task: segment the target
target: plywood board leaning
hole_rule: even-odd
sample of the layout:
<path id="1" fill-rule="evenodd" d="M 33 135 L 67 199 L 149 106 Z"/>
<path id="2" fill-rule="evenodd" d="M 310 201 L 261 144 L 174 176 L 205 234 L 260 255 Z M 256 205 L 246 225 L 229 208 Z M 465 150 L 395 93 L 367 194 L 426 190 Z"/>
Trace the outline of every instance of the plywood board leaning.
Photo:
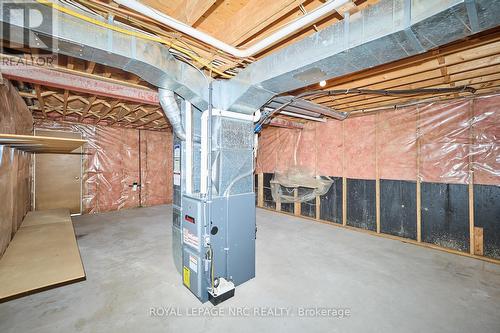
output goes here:
<path id="1" fill-rule="evenodd" d="M 19 229 L 0 261 L 0 303 L 8 300 L 51 288 L 85 279 L 85 274 L 81 259 L 72 224 L 67 211 L 60 210 L 48 212 L 31 212 L 30 217 L 24 225 Z M 52 223 L 47 222 L 51 215 L 55 216 Z M 40 219 L 36 219 L 36 215 L 40 215 Z M 66 215 L 68 221 L 64 221 Z"/>

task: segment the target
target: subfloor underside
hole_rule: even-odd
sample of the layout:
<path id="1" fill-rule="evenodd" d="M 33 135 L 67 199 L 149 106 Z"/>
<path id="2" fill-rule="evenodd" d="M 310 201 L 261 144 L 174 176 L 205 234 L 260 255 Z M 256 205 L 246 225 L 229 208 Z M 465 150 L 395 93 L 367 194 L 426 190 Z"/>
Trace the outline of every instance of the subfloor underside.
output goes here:
<path id="1" fill-rule="evenodd" d="M 88 280 L 0 304 L 0 332 L 205 332 L 386 332 L 499 332 L 500 325 L 500 266 L 493 264 L 345 229 L 258 209 L 257 214 L 257 277 L 237 288 L 235 297 L 214 308 L 209 304 L 202 305 L 181 283 L 181 278 L 174 265 L 171 254 L 171 206 L 159 206 L 77 217 L 73 219 L 86 274 Z"/>

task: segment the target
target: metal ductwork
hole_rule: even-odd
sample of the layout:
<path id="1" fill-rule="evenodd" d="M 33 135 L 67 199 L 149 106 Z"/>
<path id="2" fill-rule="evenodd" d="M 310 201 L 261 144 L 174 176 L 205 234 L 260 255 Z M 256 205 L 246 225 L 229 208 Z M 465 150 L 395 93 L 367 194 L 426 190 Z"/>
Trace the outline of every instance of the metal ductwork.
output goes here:
<path id="1" fill-rule="evenodd" d="M 255 132 L 259 132 L 264 124 L 269 124 L 273 117 L 279 114 L 305 119 L 322 122 L 326 122 L 326 117 L 330 117 L 341 121 L 346 119 L 349 115 L 345 112 L 340 112 L 330 108 L 302 99 L 298 96 L 292 96 L 289 95 L 285 96 L 278 96 L 272 99 L 267 103 L 266 103 L 262 109 L 262 115 L 255 127 Z"/>
<path id="2" fill-rule="evenodd" d="M 338 120 L 343 120 L 347 118 L 348 114 L 344 112 L 340 112 L 328 107 L 321 105 L 293 96 L 288 95 L 286 96 L 279 96 L 272 99 L 266 106 L 267 106 L 273 109 L 281 108 L 281 112 L 287 112 L 299 114 L 308 116 L 316 118 L 320 118 L 324 116 L 331 117 Z"/>
<path id="3" fill-rule="evenodd" d="M 160 104 L 163 110 L 171 125 L 173 130 L 176 135 L 180 140 L 185 141 L 186 137 L 185 131 L 182 124 L 182 118 L 180 110 L 175 97 L 175 93 L 170 90 L 159 88 L 159 98 Z"/>

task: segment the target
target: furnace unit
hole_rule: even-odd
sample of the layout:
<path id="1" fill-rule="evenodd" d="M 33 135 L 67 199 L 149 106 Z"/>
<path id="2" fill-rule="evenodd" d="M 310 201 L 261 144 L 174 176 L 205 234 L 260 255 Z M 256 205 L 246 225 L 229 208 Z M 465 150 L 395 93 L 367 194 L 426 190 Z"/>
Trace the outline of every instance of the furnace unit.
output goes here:
<path id="1" fill-rule="evenodd" d="M 182 276 L 182 283 L 202 302 L 209 300 L 215 305 L 234 295 L 235 287 L 255 277 L 255 196 L 253 188 L 253 116 L 218 110 L 211 110 L 212 115 L 209 119 L 209 111 L 200 112 L 185 101 L 181 106 L 186 133 L 186 141 L 174 140 L 174 254 Z"/>

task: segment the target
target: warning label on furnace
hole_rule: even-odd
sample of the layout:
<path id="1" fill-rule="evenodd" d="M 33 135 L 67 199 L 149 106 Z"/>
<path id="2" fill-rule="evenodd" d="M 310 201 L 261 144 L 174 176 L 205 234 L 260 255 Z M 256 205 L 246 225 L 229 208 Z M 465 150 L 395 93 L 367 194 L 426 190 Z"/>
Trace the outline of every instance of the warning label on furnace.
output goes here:
<path id="1" fill-rule="evenodd" d="M 185 228 L 183 228 L 183 241 L 184 243 L 193 247 L 196 249 L 200 248 L 199 247 L 199 238 L 194 234 L 189 231 L 189 229 Z"/>
<path id="2" fill-rule="evenodd" d="M 190 287 L 190 272 L 189 268 L 188 268 L 184 266 L 183 269 L 183 281 L 184 285 L 186 285 L 189 289 Z"/>
<path id="3" fill-rule="evenodd" d="M 195 273 L 197 273 L 198 263 L 198 258 L 194 256 L 190 255 L 189 258 L 189 268 Z"/>

